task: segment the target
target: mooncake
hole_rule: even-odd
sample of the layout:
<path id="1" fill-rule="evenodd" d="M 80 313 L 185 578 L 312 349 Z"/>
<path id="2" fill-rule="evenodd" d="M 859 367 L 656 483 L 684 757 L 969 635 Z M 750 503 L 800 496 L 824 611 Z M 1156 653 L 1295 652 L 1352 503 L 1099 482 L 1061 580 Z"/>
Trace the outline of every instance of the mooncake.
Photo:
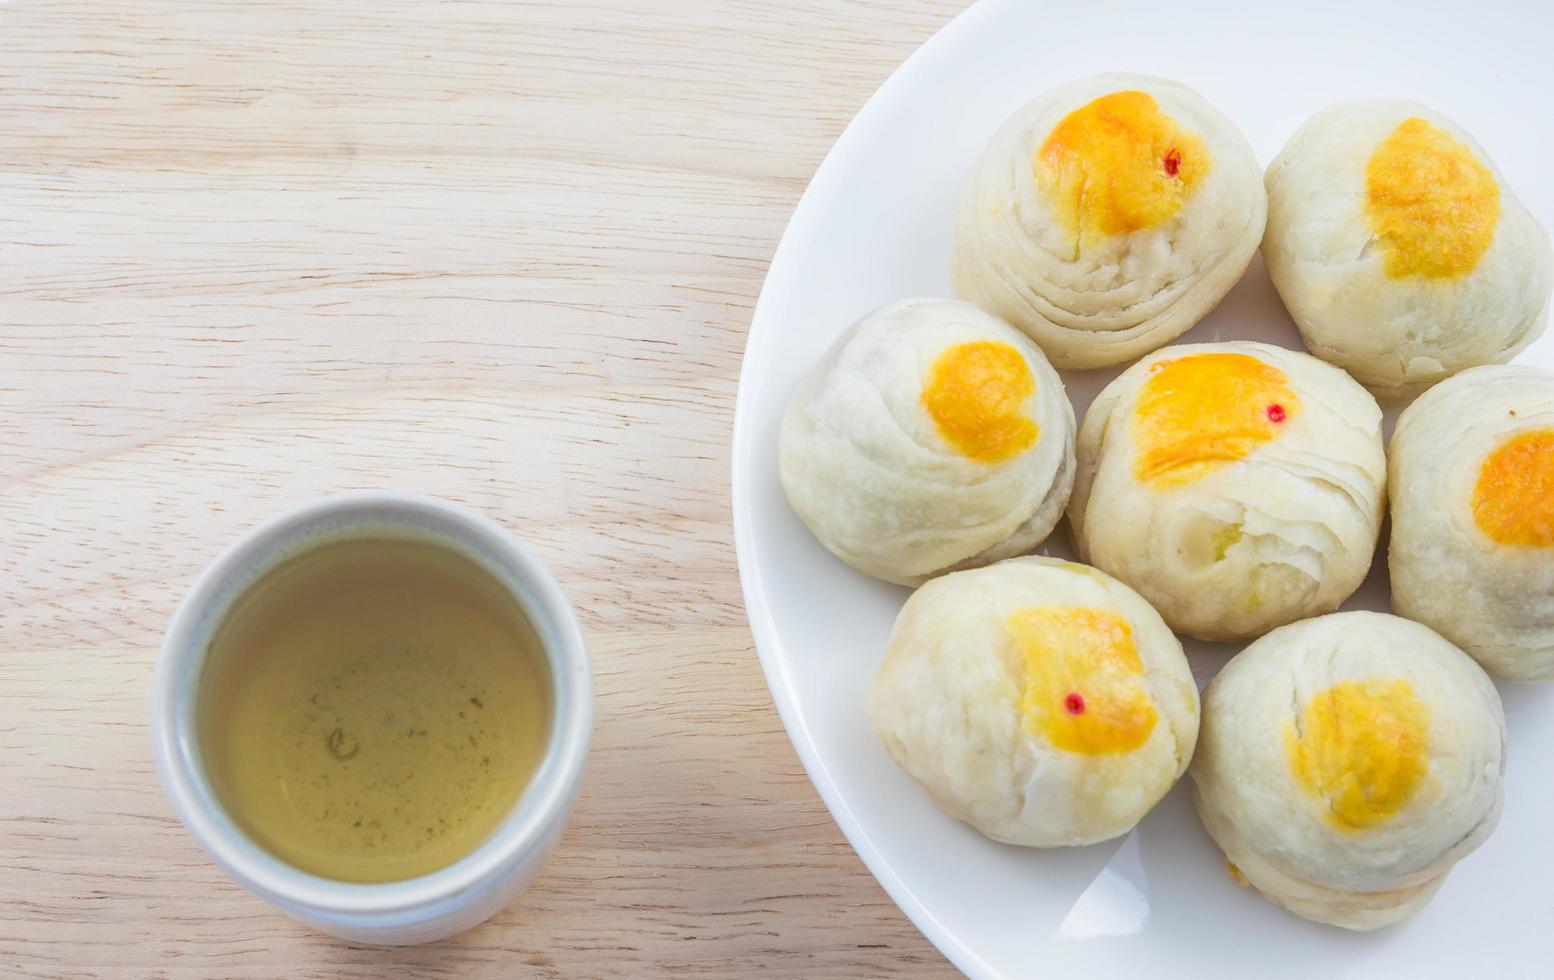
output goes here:
<path id="1" fill-rule="evenodd" d="M 1347 370 L 1383 401 L 1403 401 L 1464 368 L 1508 360 L 1544 331 L 1554 267 L 1548 235 L 1516 197 L 1484 150 L 1454 122 L 1424 106 L 1401 101 L 1360 101 L 1330 106 L 1305 123 L 1267 170 L 1268 218 L 1262 249 L 1268 271 L 1310 352 Z"/>
<path id="2" fill-rule="evenodd" d="M 1103 389 L 1087 413 L 1078 438 L 1078 472 L 1068 514 L 1080 556 L 1138 590 L 1176 630 L 1213 641 L 1249 638 L 1294 620 L 1333 610 L 1359 586 L 1371 565 L 1383 514 L 1386 470 L 1379 408 L 1373 398 L 1345 373 L 1306 354 L 1251 341 L 1171 346 L 1140 360 Z"/>
<path id="3" fill-rule="evenodd" d="M 1380 613 L 1347 611 L 1276 629 L 1231 659 L 1203 694 L 1201 739 L 1190 772 L 1198 811 L 1208 832 L 1227 857 L 1232 875 L 1301 917 L 1354 930 L 1371 930 L 1408 918 L 1429 902 L 1453 866 L 1483 843 L 1496 826 L 1501 806 L 1506 741 L 1501 701 L 1490 679 L 1468 656 L 1424 625 Z"/>
<path id="4" fill-rule="evenodd" d="M 1072 486 L 1075 426 L 1072 408 L 1057 374 L 1034 343 L 1009 325 L 965 302 L 914 298 L 886 305 L 861 318 L 833 345 L 790 402 L 779 434 L 779 466 L 782 486 L 793 509 L 823 545 L 855 569 L 890 582 L 914 585 L 945 571 L 976 566 L 1028 552 L 1046 538 L 1062 514 Z"/>
<path id="5" fill-rule="evenodd" d="M 1389 461 L 1392 517 L 1389 557 L 1393 603 L 1396 612 L 1428 625 L 1458 645 L 1498 678 L 1520 681 L 1554 680 L 1554 372 L 1518 365 L 1471 368 L 1430 389 L 1402 413 L 1394 433 Z"/>
<path id="6" fill-rule="evenodd" d="M 1074 81 L 1036 98 L 1008 118 L 983 150 L 962 193 L 951 274 L 957 295 L 1003 318 L 1033 337 L 1058 368 L 1081 369 L 1118 364 L 1170 342 L 1208 313 L 1243 274 L 1263 234 L 1267 205 L 1260 168 L 1247 142 L 1234 125 L 1193 90 L 1170 80 L 1125 74 L 1109 74 Z"/>
<path id="7" fill-rule="evenodd" d="M 1086 844 L 1119 836 L 1134 826 L 1182 775 L 1192 756 L 1198 727 L 1198 692 L 1178 640 L 1137 592 L 1093 568 L 1049 558 L 1027 557 L 940 577 L 910 596 L 896 622 L 883 663 L 868 693 L 868 713 L 874 730 L 895 761 L 925 788 L 945 811 L 1000 842 L 1039 847 Z"/>

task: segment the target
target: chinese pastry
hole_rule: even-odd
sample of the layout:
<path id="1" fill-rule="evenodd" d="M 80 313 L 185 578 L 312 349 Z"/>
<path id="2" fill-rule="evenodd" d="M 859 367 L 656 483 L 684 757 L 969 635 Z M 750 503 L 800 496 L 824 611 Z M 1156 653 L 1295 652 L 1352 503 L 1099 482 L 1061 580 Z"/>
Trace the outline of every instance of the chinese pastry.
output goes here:
<path id="1" fill-rule="evenodd" d="M 1238 128 L 1194 91 L 1171 80 L 1111 73 L 1075 81 L 1040 96 L 1016 112 L 991 139 L 976 162 L 961 199 L 951 271 L 956 293 L 1030 334 L 1059 368 L 1082 369 L 1118 364 L 1170 342 L 1207 314 L 1242 275 L 1263 236 L 1266 202 L 1259 164 Z"/>
<path id="2" fill-rule="evenodd" d="M 1349 371 L 1381 400 L 1411 399 L 1430 385 L 1468 367 L 1509 360 L 1544 330 L 1554 269 L 1547 233 L 1521 204 L 1481 147 L 1454 122 L 1419 104 L 1380 100 L 1334 104 L 1305 123 L 1266 171 L 1269 213 L 1262 249 L 1266 267 L 1310 352 Z"/>
<path id="3" fill-rule="evenodd" d="M 901 611 L 867 702 L 872 727 L 891 755 L 950 814 L 1000 842 L 1039 847 L 1088 844 L 1125 834 L 1154 806 L 1184 772 L 1192 756 L 1198 728 L 1198 692 L 1178 640 L 1145 601 L 1129 587 L 1089 567 L 1048 558 L 1025 557 L 935 579 L 913 594 Z"/>
<path id="4" fill-rule="evenodd" d="M 1518 365 L 1472 368 L 1430 389 L 1401 415 L 1393 437 L 1389 480 L 1392 492 L 1389 558 L 1393 604 L 1398 613 L 1428 625 L 1460 646 L 1496 677 L 1518 681 L 1554 680 L 1554 373 Z"/>
<path id="5" fill-rule="evenodd" d="M 1379 407 L 1371 396 L 1345 373 L 1303 353 L 1257 342 L 1169 346 L 1141 360 L 1109 384 L 1094 401 L 1079 432 L 1076 483 L 1068 514 L 1081 557 L 1140 591 L 1174 629 L 1211 641 L 1250 638 L 1297 619 L 1333 610 L 1359 586 L 1371 564 L 1382 518 L 1386 472 Z"/>
<path id="6" fill-rule="evenodd" d="M 1273 631 L 1232 659 L 1203 694 L 1202 734 L 1191 772 L 1196 804 L 1205 827 L 1228 859 L 1232 875 L 1303 918 L 1356 930 L 1374 929 L 1403 920 L 1427 904 L 1454 865 L 1484 842 L 1496 825 L 1501 808 L 1506 736 L 1500 699 L 1490 679 L 1469 657 L 1424 625 L 1376 612 L 1347 612 L 1304 621 Z"/>
<path id="7" fill-rule="evenodd" d="M 895 583 L 914 585 L 942 572 L 981 565 L 1028 552 L 1046 538 L 1062 514 L 1072 486 L 1075 425 L 1072 408 L 1057 374 L 1034 343 L 1007 324 L 971 305 L 953 300 L 912 299 L 886 305 L 861 318 L 833 345 L 790 402 L 779 435 L 779 466 L 782 485 L 791 507 L 826 548 L 861 572 Z"/>

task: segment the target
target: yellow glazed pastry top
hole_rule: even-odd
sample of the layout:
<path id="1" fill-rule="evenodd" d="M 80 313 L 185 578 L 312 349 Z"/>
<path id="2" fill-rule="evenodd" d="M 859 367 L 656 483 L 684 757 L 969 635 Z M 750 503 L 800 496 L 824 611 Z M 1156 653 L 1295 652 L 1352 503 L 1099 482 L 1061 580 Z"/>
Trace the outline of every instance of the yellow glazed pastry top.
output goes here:
<path id="1" fill-rule="evenodd" d="M 1381 825 L 1401 811 L 1423 783 L 1428 769 L 1429 712 L 1406 679 L 1345 681 L 1316 694 L 1301 710 L 1299 720 L 1285 723 L 1285 746 L 1289 765 L 1303 791 L 1327 802 L 1327 820 L 1343 831 L 1354 832 Z"/>
<path id="2" fill-rule="evenodd" d="M 1284 372 L 1252 356 L 1238 353 L 1204 353 L 1156 363 L 1139 394 L 1132 425 L 1136 449 L 1133 471 L 1139 481 L 1162 490 L 1190 484 L 1227 464 L 1242 459 L 1259 446 L 1277 437 L 1300 410 L 1300 404 Z"/>
<path id="3" fill-rule="evenodd" d="M 1065 115 L 1040 146 L 1036 162 L 1038 186 L 1057 211 L 1064 226 L 1077 243 L 1158 227 L 1177 213 L 1210 169 L 1209 152 L 1202 141 L 1160 110 L 1155 98 L 1143 91 L 1127 90 L 1102 96 Z"/>
<path id="4" fill-rule="evenodd" d="M 1013 458 L 1036 444 L 1040 427 L 1024 413 L 1024 404 L 1036 390 L 1033 375 L 1020 352 L 1008 344 L 994 341 L 980 341 L 948 347 L 933 361 L 920 399 L 942 437 L 960 454 L 982 463 L 1001 463 Z"/>
<path id="5" fill-rule="evenodd" d="M 1088 755 L 1128 752 L 1146 743 L 1159 717 L 1142 683 L 1144 670 L 1129 622 L 1114 613 L 1086 607 L 1042 606 L 1017 609 L 1006 625 L 1021 654 L 1025 670 L 1021 708 L 1028 729 L 1041 735 L 1056 749 Z"/>
<path id="6" fill-rule="evenodd" d="M 1510 438 L 1489 454 L 1481 465 L 1471 504 L 1475 523 L 1486 536 L 1500 544 L 1544 548 L 1554 546 L 1554 430 L 1541 429 L 1521 433 Z"/>
<path id="7" fill-rule="evenodd" d="M 1365 211 L 1383 252 L 1383 269 L 1389 277 L 1453 278 L 1471 272 L 1491 244 L 1500 212 L 1500 189 L 1492 172 L 1474 156 L 1469 147 L 1446 131 L 1416 116 L 1401 122 L 1371 156 L 1366 166 Z"/>

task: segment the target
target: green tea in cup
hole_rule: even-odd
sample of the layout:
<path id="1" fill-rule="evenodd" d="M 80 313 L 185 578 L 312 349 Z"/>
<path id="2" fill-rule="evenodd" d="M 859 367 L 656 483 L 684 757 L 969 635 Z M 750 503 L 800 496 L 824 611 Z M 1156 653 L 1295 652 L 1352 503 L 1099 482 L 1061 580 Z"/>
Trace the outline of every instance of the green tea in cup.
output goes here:
<path id="1" fill-rule="evenodd" d="M 349 538 L 320 545 L 274 567 L 239 596 L 211 640 L 196 719 L 200 750 L 213 791 L 231 818 L 248 836 L 279 859 L 313 875 L 350 882 L 388 882 L 424 875 L 448 866 L 481 845 L 508 815 L 545 755 L 552 717 L 552 681 L 542 645 L 513 595 L 479 565 L 449 547 L 410 538 Z"/>

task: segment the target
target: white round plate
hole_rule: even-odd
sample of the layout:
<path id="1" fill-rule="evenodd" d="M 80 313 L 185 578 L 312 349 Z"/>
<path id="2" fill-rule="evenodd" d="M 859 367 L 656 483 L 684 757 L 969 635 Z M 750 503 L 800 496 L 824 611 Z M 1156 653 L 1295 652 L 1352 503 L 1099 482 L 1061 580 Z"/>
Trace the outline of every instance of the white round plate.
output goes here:
<path id="1" fill-rule="evenodd" d="M 777 432 L 784 407 L 805 373 L 840 330 L 877 304 L 911 295 L 948 296 L 953 216 L 961 184 L 986 138 L 1023 101 L 1072 78 L 1116 69 L 1173 78 L 1189 84 L 1238 123 L 1265 164 L 1300 122 L 1330 102 L 1367 97 L 1408 97 L 1437 107 L 1476 135 L 1535 216 L 1554 226 L 1554 136 L 1541 104 L 1554 89 L 1554 4 L 1541 0 L 1484 5 L 1426 0 L 1309 0 L 1265 4 L 1236 0 L 1094 0 L 1062 3 L 984 0 L 943 29 L 886 81 L 837 141 L 801 201 L 772 262 L 749 336 L 739 389 L 734 448 L 733 494 L 738 554 L 748 612 L 768 683 L 799 756 L 847 837 L 894 900 L 958 967 L 975 977 L 1171 977 L 1224 978 L 1546 977 L 1554 974 L 1554 845 L 1554 784 L 1545 767 L 1554 750 L 1554 689 L 1503 684 L 1511 755 L 1504 818 L 1490 841 L 1456 868 L 1432 904 L 1411 922 L 1367 935 L 1306 923 L 1233 883 L 1180 785 L 1127 838 L 1092 847 L 1036 851 L 996 844 L 942 813 L 872 738 L 863 699 L 906 591 L 868 579 L 839 563 L 815 541 L 785 503 L 776 471 Z M 1183 341 L 1246 338 L 1300 345 L 1259 260 L 1244 279 Z M 1117 371 L 1066 373 L 1064 379 L 1079 412 Z M 1205 683 L 1233 648 L 1188 643 L 1198 681 Z M 1384 561 L 1349 607 L 1386 609 Z M 1554 367 L 1554 335 L 1547 335 L 1519 360 Z M 1066 530 L 1060 527 L 1049 550 L 1065 554 Z"/>

